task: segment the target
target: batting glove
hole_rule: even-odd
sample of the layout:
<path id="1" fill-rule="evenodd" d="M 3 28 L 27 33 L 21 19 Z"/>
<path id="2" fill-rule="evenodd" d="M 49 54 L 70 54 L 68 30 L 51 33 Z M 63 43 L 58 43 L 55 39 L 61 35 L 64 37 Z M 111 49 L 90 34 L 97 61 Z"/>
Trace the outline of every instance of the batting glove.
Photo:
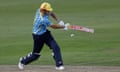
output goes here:
<path id="1" fill-rule="evenodd" d="M 67 23 L 63 26 L 65 26 L 64 29 L 64 30 L 68 30 L 68 29 L 70 25 L 71 24 Z"/>
<path id="2" fill-rule="evenodd" d="M 65 26 L 64 21 L 60 20 L 62 21 L 58 21 L 60 22 L 58 23 L 60 26 L 64 26 L 64 24 Z"/>

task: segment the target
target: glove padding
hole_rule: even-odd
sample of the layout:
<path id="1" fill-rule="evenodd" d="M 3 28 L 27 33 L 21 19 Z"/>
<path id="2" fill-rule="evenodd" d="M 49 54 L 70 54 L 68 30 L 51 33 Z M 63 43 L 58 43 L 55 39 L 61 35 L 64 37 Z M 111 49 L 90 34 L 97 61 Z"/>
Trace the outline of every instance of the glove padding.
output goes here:
<path id="1" fill-rule="evenodd" d="M 67 23 L 63 26 L 65 26 L 64 29 L 64 30 L 68 30 L 70 25 L 71 24 Z"/>
<path id="2" fill-rule="evenodd" d="M 64 24 L 65 26 L 64 21 L 60 20 L 62 21 L 60 21 L 57 23 L 61 26 L 64 26 Z"/>

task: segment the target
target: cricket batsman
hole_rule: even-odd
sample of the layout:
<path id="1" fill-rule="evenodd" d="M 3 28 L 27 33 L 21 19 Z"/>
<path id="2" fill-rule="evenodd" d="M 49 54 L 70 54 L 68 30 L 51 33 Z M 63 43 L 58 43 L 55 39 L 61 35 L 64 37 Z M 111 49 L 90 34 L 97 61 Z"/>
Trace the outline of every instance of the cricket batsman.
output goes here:
<path id="1" fill-rule="evenodd" d="M 58 20 L 58 19 L 54 13 L 53 12 L 53 8 L 52 8 L 50 3 L 46 2 L 43 2 L 40 6 L 40 7 L 41 8 L 37 9 L 35 17 L 34 22 L 32 33 L 33 39 L 34 44 L 32 52 L 27 55 L 28 56 L 21 57 L 19 62 L 18 64 L 18 68 L 22 70 L 23 68 L 24 70 L 25 65 L 27 65 L 36 60 L 40 57 L 40 53 L 42 49 L 44 44 L 45 44 L 49 47 L 52 52 L 52 55 L 55 61 L 56 65 L 55 69 L 56 68 L 58 70 L 63 70 L 64 68 L 62 57 L 59 45 L 57 43 L 51 34 L 51 32 L 46 28 L 50 27 L 54 29 L 62 29 L 67 30 L 68 28 L 68 26 L 64 24 L 64 22 L 63 21 L 59 21 L 58 24 L 52 24 L 50 20 L 49 21 L 49 16 L 52 16 L 57 22 Z"/>

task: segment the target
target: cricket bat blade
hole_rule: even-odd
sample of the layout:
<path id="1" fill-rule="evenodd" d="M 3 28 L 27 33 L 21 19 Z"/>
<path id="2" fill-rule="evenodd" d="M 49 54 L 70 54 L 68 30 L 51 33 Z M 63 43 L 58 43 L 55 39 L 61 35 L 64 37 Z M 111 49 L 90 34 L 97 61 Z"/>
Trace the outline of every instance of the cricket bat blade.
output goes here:
<path id="1" fill-rule="evenodd" d="M 90 28 L 89 28 L 82 26 L 71 25 L 70 24 L 69 29 L 81 31 L 85 32 L 94 33 L 94 29 Z"/>

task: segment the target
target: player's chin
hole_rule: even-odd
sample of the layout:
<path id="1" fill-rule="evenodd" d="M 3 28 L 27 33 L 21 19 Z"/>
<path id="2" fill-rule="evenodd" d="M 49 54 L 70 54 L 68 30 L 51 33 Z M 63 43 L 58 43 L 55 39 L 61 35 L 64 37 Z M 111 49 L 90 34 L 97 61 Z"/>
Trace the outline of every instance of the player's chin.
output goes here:
<path id="1" fill-rule="evenodd" d="M 51 16 L 51 12 L 50 11 L 46 11 L 45 14 L 49 16 L 50 14 Z"/>

